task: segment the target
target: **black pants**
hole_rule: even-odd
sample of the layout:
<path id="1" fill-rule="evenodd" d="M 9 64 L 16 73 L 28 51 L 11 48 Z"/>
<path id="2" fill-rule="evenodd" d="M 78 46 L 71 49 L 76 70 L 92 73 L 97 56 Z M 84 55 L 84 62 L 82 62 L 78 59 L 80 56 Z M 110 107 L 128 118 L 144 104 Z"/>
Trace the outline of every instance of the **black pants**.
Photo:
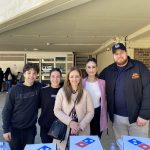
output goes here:
<path id="1" fill-rule="evenodd" d="M 2 89 L 2 83 L 4 82 L 0 80 L 0 93 Z"/>
<path id="2" fill-rule="evenodd" d="M 25 145 L 28 144 L 34 144 L 34 142 L 36 134 L 36 126 L 28 128 L 24 129 L 20 129 L 12 128 L 11 134 L 12 138 L 10 142 L 10 144 L 11 150 L 24 150 Z"/>
<path id="3" fill-rule="evenodd" d="M 95 109 L 94 111 L 95 111 L 93 119 L 91 120 L 90 127 L 91 131 L 91 135 L 98 135 L 101 139 L 102 132 L 100 132 L 100 107 L 96 108 Z"/>
<path id="4" fill-rule="evenodd" d="M 42 143 L 52 143 L 53 139 L 53 138 L 48 135 L 49 128 L 42 128 L 41 126 L 40 131 L 40 135 Z"/>

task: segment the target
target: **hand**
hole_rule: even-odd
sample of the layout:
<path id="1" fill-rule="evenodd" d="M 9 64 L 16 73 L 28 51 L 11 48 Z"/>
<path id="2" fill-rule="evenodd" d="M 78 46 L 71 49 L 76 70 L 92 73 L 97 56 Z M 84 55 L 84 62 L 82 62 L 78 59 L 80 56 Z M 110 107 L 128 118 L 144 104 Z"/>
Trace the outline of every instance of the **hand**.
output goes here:
<path id="1" fill-rule="evenodd" d="M 71 134 L 78 134 L 78 133 L 80 130 L 80 124 L 78 122 L 72 121 L 71 121 L 69 125 L 71 129 Z"/>
<path id="2" fill-rule="evenodd" d="M 9 142 L 10 140 L 11 142 L 11 133 L 9 131 L 8 133 L 4 133 L 3 136 L 5 140 Z"/>
<path id="3" fill-rule="evenodd" d="M 138 117 L 136 123 L 138 126 L 145 126 L 148 121 L 140 117 Z"/>
<path id="4" fill-rule="evenodd" d="M 79 133 L 75 130 L 71 129 L 71 135 L 77 135 Z"/>

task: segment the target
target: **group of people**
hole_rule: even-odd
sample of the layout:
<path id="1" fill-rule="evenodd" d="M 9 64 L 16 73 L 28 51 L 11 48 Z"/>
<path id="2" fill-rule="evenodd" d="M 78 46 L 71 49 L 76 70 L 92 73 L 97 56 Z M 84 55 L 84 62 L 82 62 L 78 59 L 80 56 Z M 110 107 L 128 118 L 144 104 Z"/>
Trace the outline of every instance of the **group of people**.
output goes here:
<path id="1" fill-rule="evenodd" d="M 2 85 L 4 81 L 5 83 L 6 91 L 7 93 L 10 89 L 12 84 L 12 80 L 14 79 L 14 75 L 12 73 L 10 68 L 8 67 L 5 72 L 4 74 L 1 67 L 0 70 L 0 92 L 2 92 Z"/>
<path id="2" fill-rule="evenodd" d="M 114 63 L 106 68 L 98 75 L 97 72 L 97 62 L 95 58 L 88 59 L 85 67 L 86 75 L 84 79 L 82 78 L 82 74 L 80 69 L 76 67 L 72 67 L 68 73 L 62 87 L 61 83 L 61 72 L 59 68 L 53 68 L 50 72 L 50 84 L 47 86 L 35 81 L 39 71 L 38 65 L 30 63 L 25 65 L 23 69 L 24 81 L 19 83 L 11 89 L 7 95 L 5 105 L 2 114 L 4 134 L 3 135 L 4 139 L 9 142 L 12 150 L 23 150 L 26 144 L 33 144 L 36 133 L 36 125 L 37 119 L 40 126 L 40 135 L 42 143 L 56 143 L 59 150 L 64 150 L 68 149 L 69 135 L 98 135 L 101 139 L 102 132 L 108 128 L 108 123 L 107 110 L 110 118 L 113 124 L 113 127 L 116 139 L 120 139 L 122 135 L 130 135 L 148 137 L 150 113 L 150 73 L 143 63 L 128 57 L 126 47 L 121 43 L 117 43 L 112 48 Z M 56 117 L 68 126 L 64 141 L 61 141 L 54 139 L 47 134 L 53 122 Z M 41 113 L 38 119 L 38 109 L 41 108 Z M 69 114 L 74 107 L 72 115 Z"/>
<path id="3" fill-rule="evenodd" d="M 16 76 L 12 73 L 10 67 L 8 67 L 5 72 L 5 74 L 2 69 L 1 67 L 0 70 L 0 94 L 2 91 L 6 91 L 8 94 L 8 92 L 11 88 L 13 84 L 14 85 L 18 83 L 16 82 L 23 81 L 23 76 L 21 72 L 18 72 Z"/>

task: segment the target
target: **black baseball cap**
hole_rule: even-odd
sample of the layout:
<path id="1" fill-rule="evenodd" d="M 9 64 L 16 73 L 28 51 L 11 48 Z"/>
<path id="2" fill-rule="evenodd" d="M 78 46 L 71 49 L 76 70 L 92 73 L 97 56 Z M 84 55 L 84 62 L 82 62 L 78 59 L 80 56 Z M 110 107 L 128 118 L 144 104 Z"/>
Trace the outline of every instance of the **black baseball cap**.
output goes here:
<path id="1" fill-rule="evenodd" d="M 126 48 L 124 44 L 120 43 L 116 43 L 116 44 L 112 46 L 112 53 L 115 53 L 117 49 L 118 51 L 118 49 L 126 51 Z"/>

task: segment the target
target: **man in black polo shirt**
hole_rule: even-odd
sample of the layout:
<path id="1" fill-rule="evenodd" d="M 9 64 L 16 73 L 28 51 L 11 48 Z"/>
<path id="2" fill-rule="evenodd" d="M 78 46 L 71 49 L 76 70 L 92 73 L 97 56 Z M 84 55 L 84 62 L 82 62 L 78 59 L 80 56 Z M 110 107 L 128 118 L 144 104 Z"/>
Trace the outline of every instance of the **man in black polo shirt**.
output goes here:
<path id="1" fill-rule="evenodd" d="M 130 58 L 127 54 L 126 47 L 121 43 L 117 43 L 112 47 L 112 51 L 114 60 L 114 63 L 105 68 L 100 74 L 99 76 L 106 81 L 106 89 L 108 105 L 108 110 L 110 118 L 110 119 L 113 123 L 113 127 L 116 138 L 117 139 L 121 138 L 122 135 L 128 135 L 137 136 L 148 137 L 149 126 L 150 112 L 150 73 L 149 71 L 143 63 L 139 61 L 131 59 Z"/>

